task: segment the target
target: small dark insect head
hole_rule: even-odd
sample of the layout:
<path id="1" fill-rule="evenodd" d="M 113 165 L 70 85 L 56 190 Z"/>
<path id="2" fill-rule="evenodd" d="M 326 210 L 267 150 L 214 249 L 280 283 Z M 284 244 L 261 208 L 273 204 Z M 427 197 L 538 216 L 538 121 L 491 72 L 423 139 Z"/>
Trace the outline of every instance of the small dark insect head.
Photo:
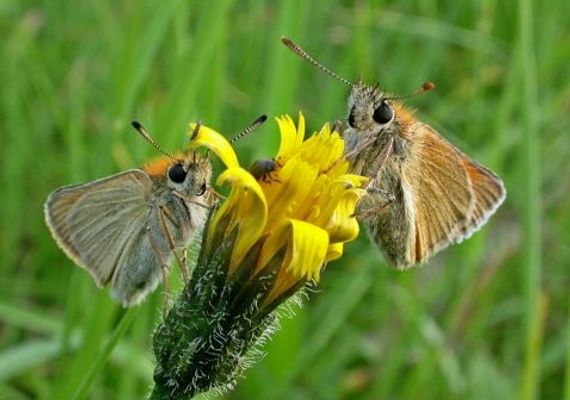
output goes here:
<path id="1" fill-rule="evenodd" d="M 274 181 L 279 182 L 272 174 L 277 171 L 280 166 L 276 160 L 272 159 L 261 159 L 256 161 L 249 167 L 249 172 L 253 175 L 256 180 L 261 181 L 266 183 Z"/>

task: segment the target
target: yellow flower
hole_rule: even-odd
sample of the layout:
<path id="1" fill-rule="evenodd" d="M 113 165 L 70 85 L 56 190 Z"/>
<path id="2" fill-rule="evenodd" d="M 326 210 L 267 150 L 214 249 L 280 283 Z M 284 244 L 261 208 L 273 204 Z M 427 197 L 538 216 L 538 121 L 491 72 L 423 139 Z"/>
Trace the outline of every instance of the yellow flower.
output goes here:
<path id="1" fill-rule="evenodd" d="M 200 250 L 191 279 L 169 309 L 163 322 L 159 324 L 153 338 L 153 348 L 157 363 L 153 377 L 155 382 L 152 398 L 188 398 L 215 388 L 219 391 L 232 387 L 247 365 L 243 360 L 275 331 L 280 314 L 273 310 L 310 282 L 318 282 L 324 265 L 342 255 L 344 244 L 358 236 L 358 225 L 353 215 L 357 201 L 363 195 L 365 178 L 348 173 L 348 163 L 343 159 L 344 141 L 327 125 L 305 141 L 305 120 L 300 114 L 297 126 L 288 115 L 277 119 L 281 136 L 281 144 L 277 155 L 271 159 L 257 161 L 249 170 L 242 168 L 231 146 L 220 134 L 202 125 L 195 133 L 195 125 L 191 125 L 192 147 L 205 146 L 222 160 L 227 168 L 217 179 L 217 185 L 230 185 L 230 194 L 221 205 L 216 204 L 210 212 Z"/>
<path id="2" fill-rule="evenodd" d="M 256 169 L 271 166 L 272 171 L 264 171 L 256 177 L 240 166 L 230 144 L 221 135 L 206 127 L 200 127 L 192 143 L 193 147 L 206 146 L 223 161 L 227 168 L 218 178 L 217 185 L 228 184 L 232 187 L 230 194 L 215 214 L 209 225 L 205 242 L 207 247 L 215 234 L 230 238 L 235 231 L 235 241 L 229 264 L 229 280 L 234 275 L 249 275 L 249 281 L 272 275 L 273 285 L 263 296 L 262 305 L 271 308 L 280 303 L 308 281 L 318 282 L 322 268 L 329 261 L 339 258 L 343 252 L 343 244 L 354 239 L 359 233 L 358 223 L 353 216 L 357 202 L 364 192 L 361 188 L 367 178 L 348 173 L 348 162 L 343 158 L 344 142 L 337 132 L 332 132 L 328 124 L 305 141 L 305 120 L 301 113 L 297 126 L 289 115 L 277 118 L 281 139 L 280 148 L 275 158 L 259 164 Z M 258 252 L 253 262 L 250 256 L 252 251 Z M 277 259 L 277 268 L 272 267 Z M 191 125 L 193 134 L 195 125 Z"/>

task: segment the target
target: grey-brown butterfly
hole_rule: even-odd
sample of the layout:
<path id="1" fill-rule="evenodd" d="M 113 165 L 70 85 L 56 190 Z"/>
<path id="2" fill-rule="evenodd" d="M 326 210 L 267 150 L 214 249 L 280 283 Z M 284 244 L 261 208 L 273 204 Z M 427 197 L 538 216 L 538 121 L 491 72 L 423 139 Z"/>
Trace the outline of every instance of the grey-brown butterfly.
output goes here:
<path id="1" fill-rule="evenodd" d="M 364 222 L 371 237 L 392 265 L 402 268 L 427 261 L 429 257 L 451 244 L 460 242 L 469 237 L 482 226 L 504 201 L 506 193 L 502 180 L 490 170 L 472 160 L 428 125 L 416 119 L 410 111 L 401 103 L 402 99 L 430 90 L 435 86 L 428 82 L 409 96 L 389 96 L 377 86 L 368 86 L 361 81 L 355 84 L 341 77 L 318 62 L 299 46 L 284 36 L 281 41 L 291 50 L 323 71 L 350 86 L 351 92 L 348 101 L 348 126 L 344 132 L 345 154 L 350 163 L 352 172 L 369 177 L 368 194 L 361 201 L 358 207 L 358 218 Z"/>
<path id="2" fill-rule="evenodd" d="M 75 263 L 88 271 L 99 286 L 110 286 L 112 297 L 125 306 L 138 304 L 156 288 L 161 279 L 165 283 L 171 261 L 175 258 L 182 270 L 184 280 L 189 280 L 185 257 L 185 250 L 195 234 L 203 228 L 209 209 L 215 199 L 215 193 L 210 187 L 212 168 L 209 158 L 194 151 L 172 154 L 161 149 L 138 122 L 132 122 L 138 132 L 164 155 L 140 168 L 133 169 L 91 182 L 59 188 L 50 194 L 45 204 L 45 216 L 46 222 L 56 242 Z M 254 129 L 266 120 L 263 115 L 247 127 L 240 136 Z M 198 123 L 194 134 L 201 128 Z"/>

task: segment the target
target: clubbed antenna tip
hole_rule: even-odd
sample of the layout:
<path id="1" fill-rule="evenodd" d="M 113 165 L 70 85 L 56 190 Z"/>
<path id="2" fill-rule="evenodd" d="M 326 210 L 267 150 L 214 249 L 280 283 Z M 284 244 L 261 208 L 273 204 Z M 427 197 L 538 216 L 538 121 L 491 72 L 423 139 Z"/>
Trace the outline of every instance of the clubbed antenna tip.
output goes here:
<path id="1" fill-rule="evenodd" d="M 171 153 L 163 149 L 149 134 L 141 123 L 135 120 L 131 122 L 131 124 L 136 131 L 148 142 L 160 152 L 170 158 L 175 159 L 174 155 Z"/>
<path id="2" fill-rule="evenodd" d="M 352 87 L 355 85 L 353 83 L 337 74 L 322 64 L 311 56 L 300 46 L 287 37 L 283 36 L 281 38 L 282 43 L 299 56 L 312 64 L 322 71 L 336 79 Z"/>
<path id="3" fill-rule="evenodd" d="M 422 86 L 423 91 L 428 91 L 432 90 L 436 88 L 436 86 L 433 82 L 427 81 Z"/>
<path id="4" fill-rule="evenodd" d="M 241 139 L 256 129 L 261 125 L 267 120 L 267 115 L 263 114 L 256 119 L 240 132 L 236 135 L 230 140 L 230 144 L 234 144 L 237 141 Z"/>

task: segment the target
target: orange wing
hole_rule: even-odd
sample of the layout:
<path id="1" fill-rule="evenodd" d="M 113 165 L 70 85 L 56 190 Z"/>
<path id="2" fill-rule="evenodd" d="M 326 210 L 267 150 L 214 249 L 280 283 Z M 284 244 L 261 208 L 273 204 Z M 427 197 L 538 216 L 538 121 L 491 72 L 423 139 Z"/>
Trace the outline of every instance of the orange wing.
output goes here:
<path id="1" fill-rule="evenodd" d="M 474 194 L 474 203 L 472 213 L 462 229 L 463 235 L 462 239 L 468 238 L 482 226 L 503 202 L 506 196 L 506 191 L 502 180 L 491 171 L 466 157 L 463 160 L 464 166 L 468 174 Z"/>
<path id="2" fill-rule="evenodd" d="M 501 180 L 486 168 L 480 166 L 470 159 L 428 126 L 422 124 L 417 131 L 417 135 L 411 147 L 411 153 L 402 166 L 402 187 L 410 200 L 409 213 L 412 220 L 413 233 L 408 236 L 406 260 L 411 264 L 425 261 L 428 257 L 451 244 L 459 242 L 468 237 L 485 223 L 505 198 L 505 191 Z"/>

